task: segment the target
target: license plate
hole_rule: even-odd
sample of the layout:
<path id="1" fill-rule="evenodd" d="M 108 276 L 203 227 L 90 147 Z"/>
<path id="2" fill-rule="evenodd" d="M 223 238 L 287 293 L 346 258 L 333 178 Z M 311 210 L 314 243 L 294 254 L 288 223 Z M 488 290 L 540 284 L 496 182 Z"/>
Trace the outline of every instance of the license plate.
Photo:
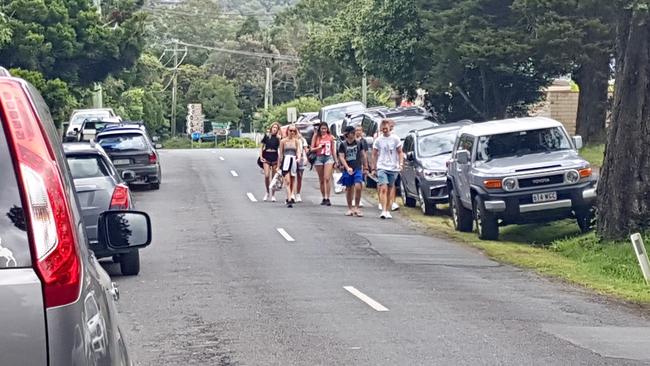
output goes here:
<path id="1" fill-rule="evenodd" d="M 533 203 L 540 203 L 545 202 L 556 201 L 557 199 L 557 193 L 555 192 L 546 192 L 548 193 L 543 193 L 533 194 L 532 197 Z"/>
<path id="2" fill-rule="evenodd" d="M 128 159 L 117 159 L 113 161 L 114 166 L 115 165 L 126 165 L 130 164 L 130 160 Z"/>

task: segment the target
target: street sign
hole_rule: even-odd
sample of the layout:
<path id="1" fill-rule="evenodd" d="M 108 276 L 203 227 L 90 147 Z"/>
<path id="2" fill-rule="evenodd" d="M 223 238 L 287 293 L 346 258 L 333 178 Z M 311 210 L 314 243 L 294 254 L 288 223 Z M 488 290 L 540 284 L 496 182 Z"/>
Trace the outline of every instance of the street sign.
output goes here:
<path id="1" fill-rule="evenodd" d="M 287 119 L 288 123 L 295 123 L 297 120 L 297 108 L 293 107 L 289 107 L 291 108 L 287 108 Z"/>
<path id="2" fill-rule="evenodd" d="M 646 284 L 650 285 L 650 263 L 646 249 L 642 237 L 638 232 L 630 236 L 632 243 L 633 247 L 637 256 Z"/>
<path id="3" fill-rule="evenodd" d="M 186 132 L 189 134 L 193 134 L 194 132 L 203 133 L 204 131 L 204 120 L 205 118 L 202 112 L 202 104 L 188 104 L 187 110 L 188 112 L 186 120 Z"/>

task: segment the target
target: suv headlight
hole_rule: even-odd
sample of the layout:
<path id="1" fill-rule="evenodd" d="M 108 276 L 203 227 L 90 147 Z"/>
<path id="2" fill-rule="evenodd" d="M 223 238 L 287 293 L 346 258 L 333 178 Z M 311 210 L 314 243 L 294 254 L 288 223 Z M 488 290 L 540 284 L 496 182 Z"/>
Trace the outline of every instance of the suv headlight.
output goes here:
<path id="1" fill-rule="evenodd" d="M 505 178 L 502 183 L 503 187 L 504 190 L 508 191 L 512 191 L 516 189 L 517 187 L 517 181 L 515 178 L 509 177 L 510 178 Z"/>
<path id="2" fill-rule="evenodd" d="M 444 177 L 446 177 L 447 173 L 446 171 L 423 169 L 422 173 L 423 173 L 424 178 L 431 181 L 434 180 Z"/>
<path id="3" fill-rule="evenodd" d="M 577 183 L 580 179 L 580 174 L 578 171 L 572 170 L 570 171 L 568 171 L 565 175 L 565 181 L 570 184 L 572 184 Z"/>

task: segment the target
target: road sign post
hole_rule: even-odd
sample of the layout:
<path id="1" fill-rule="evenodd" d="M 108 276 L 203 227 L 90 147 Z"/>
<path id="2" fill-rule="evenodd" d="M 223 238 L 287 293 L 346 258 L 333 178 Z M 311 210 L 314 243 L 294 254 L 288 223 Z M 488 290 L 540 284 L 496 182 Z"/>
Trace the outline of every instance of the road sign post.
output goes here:
<path id="1" fill-rule="evenodd" d="M 643 274 L 646 282 L 646 284 L 650 285 L 650 262 L 648 258 L 647 252 L 642 238 L 640 234 L 636 232 L 636 234 L 631 235 L 632 244 L 636 254 Z"/>

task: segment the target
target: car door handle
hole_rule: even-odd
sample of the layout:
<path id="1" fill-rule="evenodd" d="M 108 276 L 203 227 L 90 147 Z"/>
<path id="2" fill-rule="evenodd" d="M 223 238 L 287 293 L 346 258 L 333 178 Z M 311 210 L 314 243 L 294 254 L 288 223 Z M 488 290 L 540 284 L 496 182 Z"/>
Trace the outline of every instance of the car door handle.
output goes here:
<path id="1" fill-rule="evenodd" d="M 118 302 L 120 297 L 119 290 L 115 282 L 112 282 L 111 284 L 111 288 L 109 291 L 112 296 L 114 300 L 114 301 Z"/>

